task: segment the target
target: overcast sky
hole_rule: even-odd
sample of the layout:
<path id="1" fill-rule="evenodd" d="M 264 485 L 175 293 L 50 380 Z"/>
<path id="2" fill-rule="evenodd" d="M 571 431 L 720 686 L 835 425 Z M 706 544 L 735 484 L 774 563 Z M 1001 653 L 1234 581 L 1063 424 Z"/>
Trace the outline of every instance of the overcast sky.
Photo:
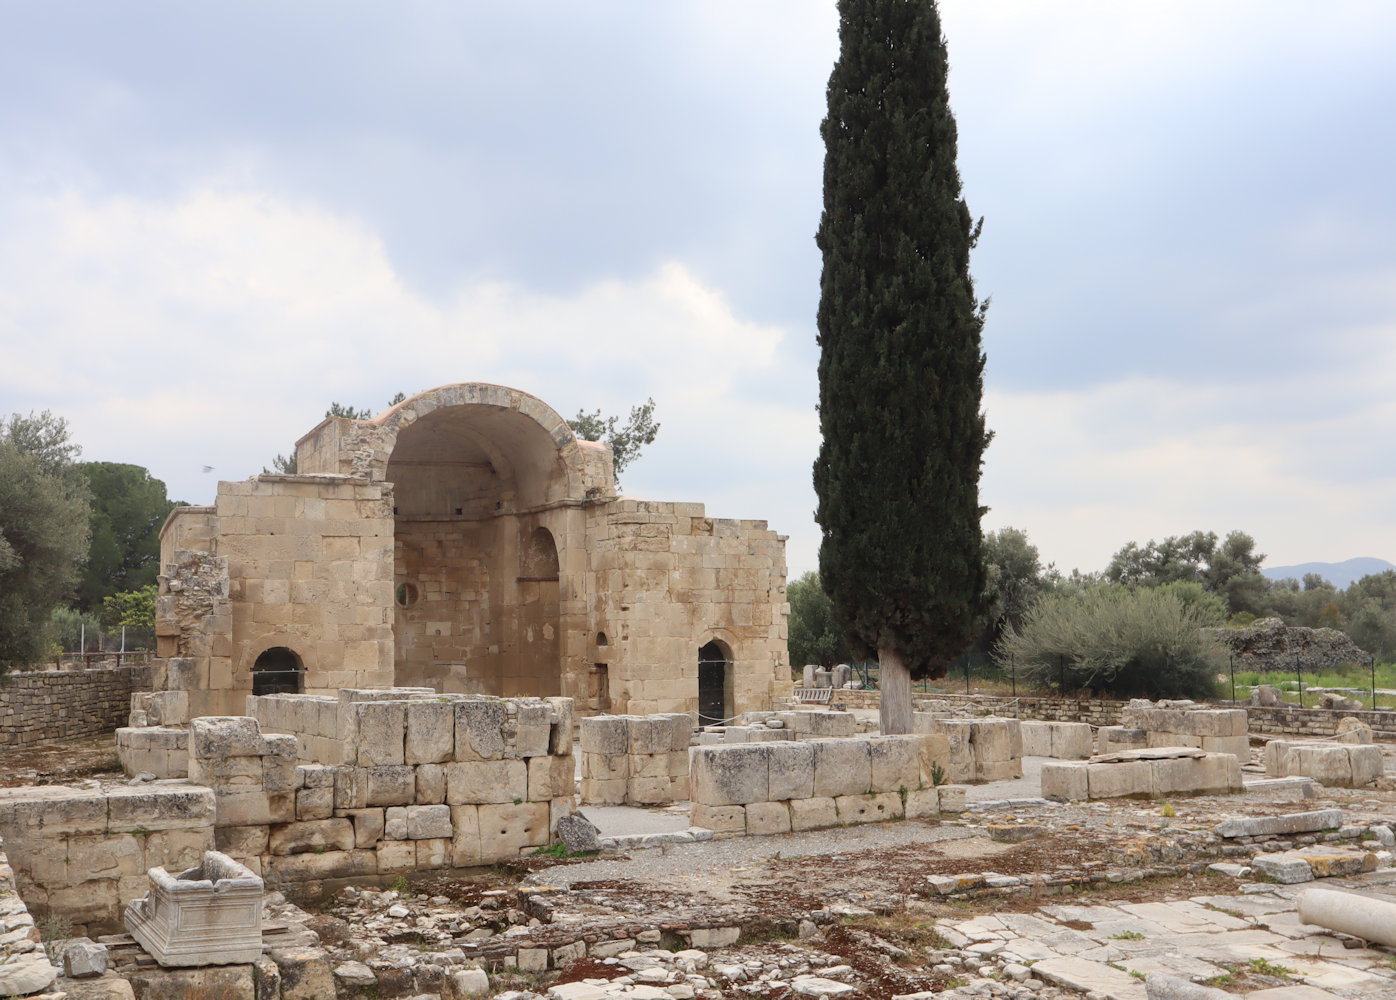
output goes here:
<path id="1" fill-rule="evenodd" d="M 381 410 L 393 395 L 457 381 L 495 381 L 535 393 L 568 417 L 583 408 L 619 413 L 653 395 L 663 431 L 623 481 L 632 496 L 705 501 L 714 515 L 763 518 L 788 536 L 791 576 L 817 565 L 810 467 L 818 448 L 815 328 L 825 83 L 838 49 L 832 2 L 231 3 L 9 1 L 0 7 L 0 413 L 48 408 L 68 418 L 86 458 L 144 464 L 181 500 L 210 503 L 218 479 L 246 479 L 316 424 L 331 400 Z M 1063 0 L 943 0 L 966 198 L 986 225 L 973 265 L 979 294 L 993 297 L 987 327 L 985 527 L 1018 526 L 1061 568 L 1100 569 L 1123 543 L 1197 530 L 1249 530 L 1273 564 L 1396 554 L 1396 7 L 1387 0 Z"/>

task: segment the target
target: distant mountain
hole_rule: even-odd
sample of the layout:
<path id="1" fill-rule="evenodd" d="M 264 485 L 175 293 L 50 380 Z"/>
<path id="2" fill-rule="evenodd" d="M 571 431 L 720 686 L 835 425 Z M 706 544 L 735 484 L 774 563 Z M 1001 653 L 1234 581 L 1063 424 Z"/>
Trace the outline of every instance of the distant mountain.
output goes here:
<path id="1" fill-rule="evenodd" d="M 1288 577 L 1301 580 L 1306 573 L 1316 573 L 1328 580 L 1341 590 L 1364 576 L 1390 570 L 1396 570 L 1396 565 L 1383 559 L 1370 557 L 1359 557 L 1336 563 L 1312 562 L 1288 566 L 1266 567 L 1261 570 L 1263 575 L 1272 580 L 1280 580 Z"/>

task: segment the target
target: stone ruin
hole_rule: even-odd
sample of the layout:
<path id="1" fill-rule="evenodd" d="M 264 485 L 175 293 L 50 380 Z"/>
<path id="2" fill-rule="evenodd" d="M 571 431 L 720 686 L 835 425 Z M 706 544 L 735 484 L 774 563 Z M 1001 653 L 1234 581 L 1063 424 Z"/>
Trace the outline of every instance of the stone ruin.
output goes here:
<path id="1" fill-rule="evenodd" d="M 188 695 L 185 718 L 238 714 L 246 696 L 285 692 L 335 696 L 339 690 L 426 686 L 441 694 L 572 698 L 580 714 L 697 712 L 711 722 L 770 707 L 793 690 L 787 659 L 784 539 L 761 521 L 712 518 L 701 504 L 641 501 L 618 496 L 609 447 L 578 439 L 557 412 L 526 392 L 468 382 L 419 393 L 369 420 L 328 417 L 297 442 L 297 473 L 219 483 L 214 505 L 176 507 L 162 531 L 154 689 Z M 131 752 L 173 750 L 174 736 L 150 733 Z"/>
<path id="2" fill-rule="evenodd" d="M 1373 656 L 1359 647 L 1344 633 L 1335 629 L 1288 626 L 1280 618 L 1265 618 L 1243 628 L 1218 628 L 1205 630 L 1222 643 L 1234 654 L 1237 669 L 1264 671 L 1294 671 L 1296 664 L 1304 671 L 1318 671 L 1350 664 L 1369 665 Z"/>

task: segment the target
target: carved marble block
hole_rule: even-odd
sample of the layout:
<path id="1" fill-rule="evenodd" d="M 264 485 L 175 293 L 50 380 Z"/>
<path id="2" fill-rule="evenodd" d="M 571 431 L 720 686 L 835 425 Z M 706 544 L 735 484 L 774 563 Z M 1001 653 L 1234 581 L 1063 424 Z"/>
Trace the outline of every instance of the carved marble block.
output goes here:
<path id="1" fill-rule="evenodd" d="M 151 888 L 144 898 L 133 901 L 125 910 L 124 921 L 127 930 L 161 966 L 197 966 L 251 963 L 257 961 L 262 952 L 261 927 L 264 881 L 246 867 L 218 851 L 205 852 L 201 865 L 173 877 L 162 867 L 149 869 Z"/>

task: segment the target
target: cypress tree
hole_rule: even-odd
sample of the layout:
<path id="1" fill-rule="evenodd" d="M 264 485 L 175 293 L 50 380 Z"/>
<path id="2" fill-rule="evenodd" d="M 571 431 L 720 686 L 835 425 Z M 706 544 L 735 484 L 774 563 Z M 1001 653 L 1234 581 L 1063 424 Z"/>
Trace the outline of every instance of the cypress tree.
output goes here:
<path id="1" fill-rule="evenodd" d="M 930 0 L 839 0 L 841 53 L 829 80 L 825 121 L 824 210 L 816 240 L 824 256 L 818 317 L 821 449 L 813 471 L 821 530 L 820 574 L 855 656 L 878 655 L 882 680 L 882 732 L 911 731 L 910 679 L 944 675 L 948 660 L 967 649 L 984 600 L 978 479 L 988 435 L 981 410 L 983 305 L 975 297 L 968 261 L 979 232 L 962 197 L 956 158 L 957 135 L 946 86 L 947 54 L 935 3 Z"/>

